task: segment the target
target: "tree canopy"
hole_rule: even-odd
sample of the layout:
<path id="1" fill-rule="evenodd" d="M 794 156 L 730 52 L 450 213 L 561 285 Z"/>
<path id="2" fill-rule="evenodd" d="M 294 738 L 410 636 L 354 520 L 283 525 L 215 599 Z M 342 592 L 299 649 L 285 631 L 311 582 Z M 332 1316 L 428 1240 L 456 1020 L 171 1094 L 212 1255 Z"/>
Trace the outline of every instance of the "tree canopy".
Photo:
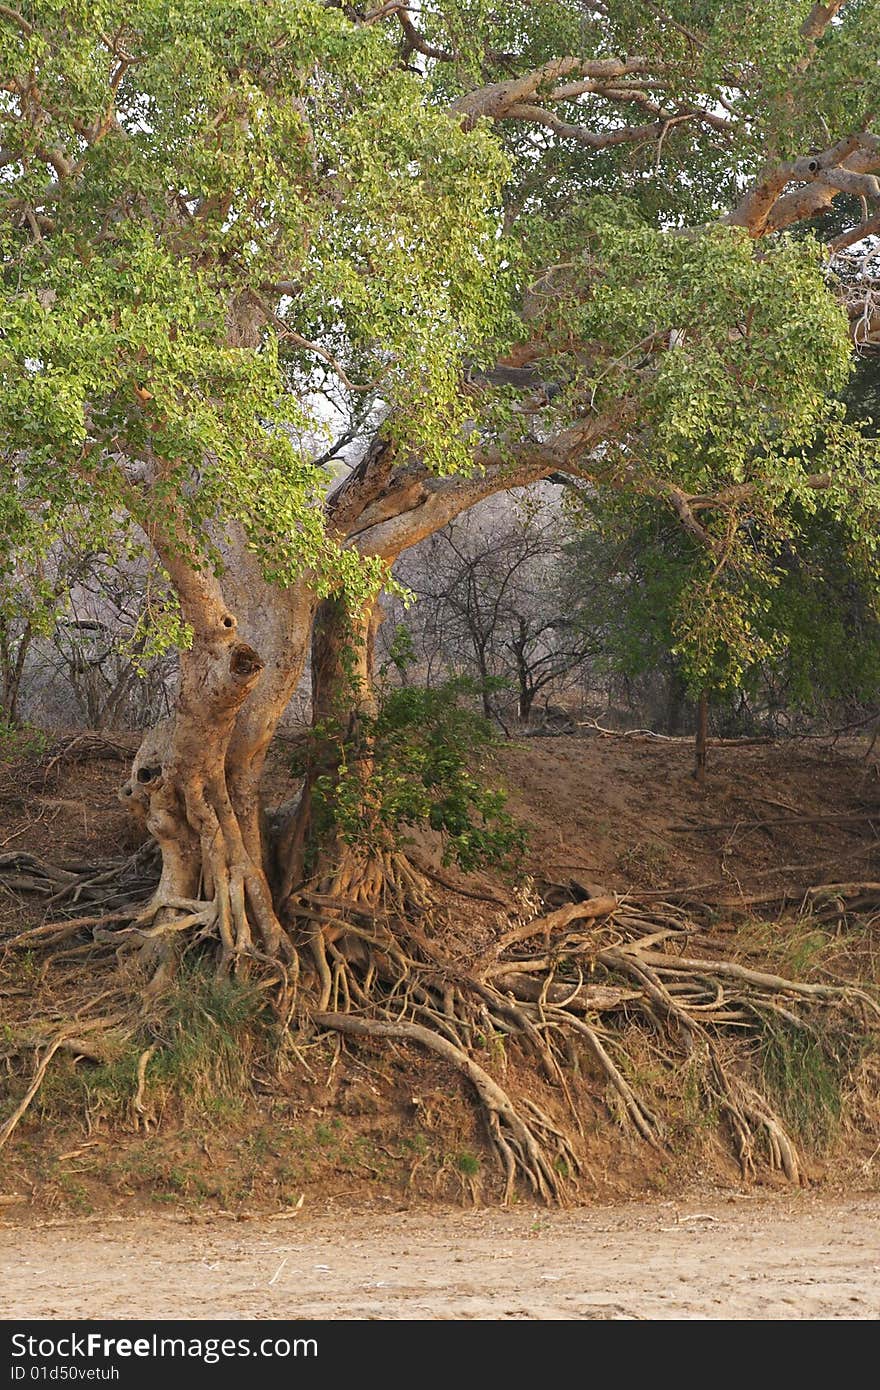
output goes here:
<path id="1" fill-rule="evenodd" d="M 341 583 L 363 596 L 379 579 L 375 564 L 432 527 L 482 493 L 562 467 L 625 492 L 661 497 L 703 547 L 704 574 L 744 572 L 755 560 L 743 512 L 786 530 L 788 500 L 868 526 L 873 449 L 843 423 L 835 401 L 850 371 L 850 307 L 858 301 L 863 338 L 874 332 L 862 278 L 837 278 L 827 243 L 783 233 L 845 198 L 867 209 L 863 228 L 836 231 L 837 249 L 874 228 L 880 146 L 870 127 L 877 96 L 878 5 L 872 3 L 740 5 L 692 3 L 387 5 L 363 12 L 308 0 L 145 0 L 120 6 L 39 0 L 0 13 L 3 304 L 0 408 L 4 437 L 3 532 L 10 546 L 43 546 L 75 516 L 89 536 L 117 534 L 122 513 L 144 528 L 162 555 L 220 568 L 223 530 L 236 527 L 274 586 L 305 575 L 324 593 Z M 394 450 L 398 506 L 325 514 L 324 388 L 344 415 Z M 736 622 L 736 585 L 714 584 Z M 500 359 L 526 382 L 492 381 Z"/>
<path id="2" fill-rule="evenodd" d="M 874 581 L 877 439 L 844 401 L 855 344 L 869 352 L 878 333 L 873 298 L 880 137 L 874 132 L 880 4 L 868 0 L 824 4 L 581 3 L 383 5 L 366 11 L 308 0 L 132 0 L 124 5 L 35 0 L 0 8 L 0 143 L 2 166 L 0 396 L 5 484 L 0 521 L 7 570 L 39 562 L 60 533 L 112 550 L 146 537 L 170 579 L 165 638 L 191 650 L 193 672 L 220 630 L 248 639 L 247 682 L 229 736 L 253 769 L 303 667 L 317 601 L 335 593 L 357 615 L 402 551 L 495 491 L 545 477 L 566 478 L 624 514 L 656 504 L 681 532 L 672 629 L 694 686 L 739 678 L 785 612 L 778 556 L 802 552 L 825 522 Z"/>
<path id="3" fill-rule="evenodd" d="M 5 532 L 24 538 L 36 504 L 43 540 L 76 508 L 99 533 L 119 509 L 167 537 L 202 536 L 208 520 L 239 521 L 272 578 L 286 579 L 306 567 L 356 577 L 326 542 L 320 515 L 320 474 L 310 468 L 303 436 L 315 423 L 307 401 L 306 363 L 331 361 L 352 394 L 381 387 L 394 406 L 399 438 L 418 438 L 437 467 L 461 450 L 462 407 L 452 370 L 464 342 L 477 343 L 495 328 L 502 252 L 488 208 L 499 196 L 507 162 L 486 135 L 471 136 L 422 100 L 419 83 L 397 63 L 393 38 L 383 27 L 354 25 L 338 10 L 310 2 L 132 5 L 38 4 L 1 15 L 3 188 L 2 422 L 10 486 L 4 490 Z"/>

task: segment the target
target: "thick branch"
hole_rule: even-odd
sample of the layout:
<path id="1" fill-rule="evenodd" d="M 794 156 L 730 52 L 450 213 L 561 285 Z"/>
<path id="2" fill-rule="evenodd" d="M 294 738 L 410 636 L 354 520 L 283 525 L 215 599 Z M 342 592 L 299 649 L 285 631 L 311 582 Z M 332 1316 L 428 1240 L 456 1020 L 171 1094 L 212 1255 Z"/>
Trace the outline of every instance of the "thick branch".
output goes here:
<path id="1" fill-rule="evenodd" d="M 754 183 L 735 208 L 722 219 L 724 224 L 745 227 L 752 237 L 759 237 L 769 230 L 777 230 L 829 204 L 841 190 L 821 181 L 825 174 L 846 164 L 851 172 L 866 172 L 880 163 L 880 140 L 875 136 L 863 132 L 850 134 L 824 152 L 773 165 Z M 775 208 L 789 184 L 794 182 L 811 185 L 820 183 L 820 190 L 814 193 L 803 188 L 790 196 L 794 201 L 789 210 Z"/>
<path id="2" fill-rule="evenodd" d="M 682 490 L 672 484 L 657 483 L 658 488 L 666 497 L 685 531 L 700 544 L 716 555 L 720 555 L 723 548 L 721 542 L 703 527 L 697 519 L 691 506 L 691 501 Z"/>
<path id="3" fill-rule="evenodd" d="M 821 38 L 831 21 L 843 7 L 845 0 L 830 0 L 830 3 L 816 3 L 801 27 L 801 36 L 814 44 Z"/>
<path id="4" fill-rule="evenodd" d="M 33 26 L 16 10 L 4 4 L 0 4 L 0 17 L 9 21 L 17 26 L 26 37 L 31 37 L 35 32 Z"/>
<path id="5" fill-rule="evenodd" d="M 834 255 L 871 236 L 880 235 L 880 211 L 853 228 L 833 239 L 829 244 L 828 248 L 831 254 Z"/>
<path id="6" fill-rule="evenodd" d="M 633 57 L 625 59 L 590 60 L 572 56 L 555 59 L 522 76 L 498 83 L 494 83 L 463 95 L 452 106 L 451 111 L 460 113 L 465 119 L 465 127 L 471 129 L 481 117 L 499 120 L 508 115 L 512 108 L 539 95 L 546 90 L 548 97 L 552 91 L 551 84 L 562 78 L 574 75 L 606 84 L 616 79 L 660 70 L 658 65 L 642 57 Z"/>
<path id="7" fill-rule="evenodd" d="M 691 119 L 689 114 L 638 126 L 623 126 L 610 130 L 593 131 L 582 126 L 565 122 L 554 113 L 536 105 L 519 104 L 505 112 L 505 119 L 525 121 L 543 125 L 561 138 L 572 139 L 589 148 L 596 149 L 610 148 L 621 144 L 638 143 L 658 139 L 673 121 Z"/>
<path id="8" fill-rule="evenodd" d="M 380 556 L 389 562 L 478 502 L 499 491 L 524 486 L 559 471 L 578 471 L 597 444 L 613 432 L 614 422 L 601 416 L 574 426 L 545 443 L 528 442 L 512 447 L 506 454 L 499 449 L 481 451 L 476 457 L 474 471 L 469 477 L 433 475 L 416 459 L 389 475 L 372 500 L 367 500 L 356 516 L 341 510 L 345 505 L 345 484 L 339 493 L 340 516 L 348 514 L 347 542 L 366 556 Z M 355 480 L 363 498 L 368 497 L 368 477 Z M 380 471 L 388 462 L 378 449 L 374 461 Z"/>
<path id="9" fill-rule="evenodd" d="M 411 20 L 407 7 L 400 6 L 395 9 L 396 16 L 402 28 L 410 47 L 425 56 L 434 60 L 447 62 L 454 60 L 454 54 L 431 44 L 420 34 Z"/>

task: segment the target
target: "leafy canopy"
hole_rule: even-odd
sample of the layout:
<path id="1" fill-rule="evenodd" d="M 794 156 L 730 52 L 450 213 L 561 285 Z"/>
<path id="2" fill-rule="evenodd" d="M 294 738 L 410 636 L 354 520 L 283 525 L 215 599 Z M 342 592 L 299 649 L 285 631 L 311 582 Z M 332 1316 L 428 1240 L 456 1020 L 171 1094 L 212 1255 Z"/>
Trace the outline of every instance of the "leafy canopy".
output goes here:
<path id="1" fill-rule="evenodd" d="M 106 536 L 120 508 L 143 525 L 199 538 L 207 524 L 242 523 L 270 578 L 282 582 L 312 566 L 325 584 L 363 584 L 362 565 L 328 541 L 321 516 L 322 475 L 309 465 L 308 436 L 319 426 L 304 389 L 290 390 L 291 370 L 303 380 L 318 351 L 337 356 L 394 404 L 398 437 L 419 444 L 437 470 L 463 465 L 463 405 L 456 386 L 463 347 L 492 337 L 505 310 L 497 209 L 508 162 L 487 133 L 465 134 L 453 118 L 423 102 L 417 77 L 401 69 L 387 28 L 354 26 L 339 10 L 306 0 L 127 0 L 122 6 L 88 0 L 34 0 L 0 19 L 0 144 L 4 153 L 0 231 L 0 415 L 4 501 L 0 522 L 7 545 L 31 536 L 34 516 L 47 543 L 73 507 L 91 516 L 94 532 Z"/>
<path id="2" fill-rule="evenodd" d="M 363 597 L 379 570 L 326 533 L 323 470 L 313 466 L 316 380 L 332 372 L 352 413 L 361 400 L 387 411 L 386 433 L 432 477 L 472 470 L 475 444 L 517 461 L 524 445 L 557 466 L 554 438 L 602 420 L 602 444 L 563 464 L 635 509 L 648 497 L 673 510 L 693 544 L 675 636 L 699 680 L 724 663 L 732 680 L 748 661 L 774 579 L 774 548 L 802 542 L 806 518 L 826 514 L 873 563 L 877 445 L 838 404 L 850 364 L 848 324 L 826 249 L 783 230 L 801 215 L 779 211 L 819 187 L 798 160 L 848 135 L 861 162 L 842 173 L 848 188 L 873 167 L 870 129 L 880 92 L 878 0 L 841 4 L 617 0 L 592 6 L 549 0 L 436 0 L 416 10 L 357 12 L 303 0 L 28 0 L 0 14 L 0 275 L 0 419 L 4 484 L 0 528 L 7 549 L 51 540 L 72 514 L 106 542 L 122 511 L 167 545 L 213 547 L 225 527 L 240 526 L 272 583 L 313 572 L 324 593 L 341 585 Z M 536 406 L 511 390 L 465 389 L 463 367 L 491 363 L 510 345 L 551 388 Z M 785 171 L 761 215 L 722 218 L 777 165 Z"/>

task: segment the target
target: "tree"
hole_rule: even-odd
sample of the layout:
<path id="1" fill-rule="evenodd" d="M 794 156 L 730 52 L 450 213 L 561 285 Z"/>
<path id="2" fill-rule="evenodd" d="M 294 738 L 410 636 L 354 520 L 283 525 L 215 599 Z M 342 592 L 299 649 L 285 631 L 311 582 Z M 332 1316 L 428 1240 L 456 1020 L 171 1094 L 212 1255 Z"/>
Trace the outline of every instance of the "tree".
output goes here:
<path id="1" fill-rule="evenodd" d="M 406 613 L 406 623 L 418 655 L 430 673 L 466 672 L 479 682 L 485 717 L 496 717 L 506 689 L 515 693 L 517 719 L 529 723 L 535 700 L 581 668 L 597 647 L 592 633 L 588 637 L 568 602 L 572 587 L 562 585 L 562 560 L 567 530 L 562 516 L 545 501 L 525 503 L 526 509 L 499 509 L 488 502 L 423 542 L 395 574 L 417 601 Z"/>
<path id="2" fill-rule="evenodd" d="M 761 561 L 748 537 L 756 524 L 783 540 L 795 510 L 822 510 L 871 548 L 876 448 L 832 403 L 850 371 L 850 323 L 864 344 L 880 333 L 869 284 L 835 276 L 827 246 L 783 233 L 846 197 L 867 216 L 834 236 L 831 254 L 876 231 L 879 3 L 867 0 L 752 5 L 685 0 L 483 5 L 450 0 L 416 11 L 395 3 L 364 11 L 306 0 L 25 0 L 0 7 L 0 144 L 2 164 L 0 355 L 4 542 L 13 555 L 36 509 L 46 545 L 75 510 L 93 544 L 140 527 L 177 596 L 166 622 L 181 646 L 180 696 L 172 721 L 144 742 L 126 792 L 162 849 L 162 877 L 152 904 L 157 989 L 171 965 L 182 903 L 192 904 L 190 929 L 216 933 L 226 964 L 252 952 L 297 966 L 292 931 L 306 921 L 318 970 L 327 971 L 322 934 L 304 908 L 296 875 L 310 823 L 309 776 L 297 806 L 267 822 L 260 799 L 265 753 L 311 647 L 316 718 L 347 714 L 356 739 L 358 705 L 368 696 L 375 596 L 399 554 L 492 493 L 552 476 L 571 476 L 668 507 L 703 555 L 696 627 L 722 622 L 746 644 L 751 630 L 740 579 Z M 315 460 L 321 393 L 331 380 L 365 446 L 362 461 L 327 495 L 327 465 Z M 345 847 L 330 842 L 319 888 L 381 883 L 374 864 L 332 869 Z"/>
<path id="3" fill-rule="evenodd" d="M 876 573 L 861 547 L 827 515 L 791 514 L 800 531 L 797 545 L 753 529 L 750 540 L 762 559 L 740 578 L 742 610 L 749 615 L 748 643 L 743 644 L 741 628 L 728 629 L 699 619 L 689 609 L 703 600 L 701 585 L 694 581 L 702 566 L 702 547 L 676 523 L 676 518 L 650 507 L 620 509 L 616 498 L 594 493 L 579 507 L 579 528 L 569 549 L 572 588 L 591 589 L 595 599 L 579 616 L 590 634 L 602 632 L 600 669 L 634 683 L 638 698 L 650 700 L 650 685 L 662 674 L 666 689 L 665 713 L 658 707 L 661 724 L 669 734 L 678 733 L 685 699 L 690 696 L 690 728 L 696 712 L 692 706 L 704 689 L 711 695 L 714 718 L 732 728 L 745 716 L 747 728 L 774 728 L 775 715 L 822 717 L 836 710 L 845 719 L 855 707 L 874 699 L 880 677 Z"/>
<path id="4" fill-rule="evenodd" d="M 140 729 L 171 712 L 177 653 L 167 647 L 165 634 L 152 631 L 151 612 L 163 610 L 161 583 L 139 555 L 111 564 L 103 555 L 75 552 L 71 555 L 63 544 L 57 548 L 56 564 L 65 580 L 66 605 L 57 613 L 50 643 L 44 643 L 34 651 L 34 659 L 51 673 L 47 684 L 57 700 L 67 696 L 89 729 L 118 728 Z M 76 563 L 76 581 L 70 584 L 71 563 Z"/>

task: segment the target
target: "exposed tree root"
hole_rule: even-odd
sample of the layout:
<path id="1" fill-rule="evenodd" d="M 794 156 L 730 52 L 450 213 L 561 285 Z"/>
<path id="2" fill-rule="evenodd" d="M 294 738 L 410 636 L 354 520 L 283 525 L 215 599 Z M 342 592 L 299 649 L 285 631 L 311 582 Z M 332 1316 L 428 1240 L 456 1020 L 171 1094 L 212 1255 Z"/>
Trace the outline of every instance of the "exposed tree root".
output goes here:
<path id="1" fill-rule="evenodd" d="M 474 1086 L 487 1118 L 490 1134 L 504 1164 L 505 1176 L 504 1202 L 512 1196 L 518 1171 L 526 1177 L 535 1193 L 545 1199 L 562 1196 L 563 1180 L 547 1158 L 547 1139 L 560 1134 L 533 1106 L 533 1124 L 546 1135 L 542 1142 L 514 1106 L 506 1092 L 463 1048 L 453 1043 L 439 1031 L 422 1025 L 404 1022 L 390 1022 L 337 1013 L 316 1013 L 313 1019 L 318 1025 L 357 1036 L 371 1036 L 415 1042 L 438 1054 L 466 1075 Z"/>
<path id="2" fill-rule="evenodd" d="M 89 1043 L 81 1043 L 78 1035 L 105 1031 L 119 1020 L 100 1018 L 80 1022 L 63 1027 L 46 1045 L 41 1057 L 36 1064 L 30 1084 L 22 1097 L 0 1129 L 0 1149 L 1 1151 L 35 1098 L 45 1077 L 51 1062 L 56 1053 L 62 1049 L 74 1051 L 78 1055 L 90 1055 Z"/>
<path id="3" fill-rule="evenodd" d="M 711 1083 L 721 1107 L 731 1125 L 743 1174 L 748 1177 L 753 1176 L 756 1168 L 754 1148 L 755 1138 L 763 1133 L 769 1150 L 770 1169 L 782 1170 L 789 1181 L 798 1184 L 801 1176 L 799 1159 L 795 1145 L 763 1096 L 741 1078 L 731 1074 L 722 1064 L 716 1046 L 708 1045 Z"/>
<path id="4" fill-rule="evenodd" d="M 0 855 L 0 887 L 10 895 L 35 894 L 46 899 L 49 907 L 58 915 L 79 915 L 83 907 L 92 909 L 96 914 L 110 912 L 115 908 L 142 907 L 145 896 L 155 888 L 159 875 L 157 846 L 151 843 L 143 846 L 121 864 L 116 860 L 88 864 L 76 863 L 58 866 L 30 853 L 19 851 Z"/>
<path id="5" fill-rule="evenodd" d="M 313 1021 L 349 1034 L 406 1037 L 446 1057 L 473 1082 L 505 1173 L 505 1191 L 509 1196 L 513 1173 L 524 1177 L 535 1192 L 560 1198 L 559 1146 L 545 1126 L 533 1124 L 518 1096 L 505 1092 L 504 1108 L 476 1081 L 473 1052 L 493 1037 L 517 1038 L 532 1053 L 544 1074 L 571 1106 L 565 1075 L 567 1038 L 582 1039 L 615 1102 L 612 1106 L 645 1142 L 659 1149 L 664 1144 L 664 1125 L 628 1080 L 623 1028 L 639 1014 L 675 1050 L 699 1065 L 706 1105 L 715 1104 L 729 1122 L 744 1176 L 755 1173 L 759 1157 L 797 1183 L 802 1170 L 795 1142 L 765 1096 L 723 1056 L 718 1041 L 725 1035 L 759 1037 L 766 1017 L 776 1016 L 796 1028 L 813 1028 L 800 1006 L 848 1011 L 860 1026 L 878 1027 L 880 1009 L 869 993 L 853 986 L 804 983 L 726 960 L 695 956 L 687 949 L 699 929 L 675 903 L 598 895 L 510 926 L 484 951 L 465 960 L 451 956 L 431 933 L 422 891 L 416 904 L 410 900 L 412 869 L 396 880 L 397 864 L 386 865 L 382 913 L 354 902 L 305 895 L 301 907 L 316 960 L 320 1006 Z M 512 1114 L 532 1137 L 528 1145 L 518 1128 L 516 1144 L 502 1125 L 514 1125 Z M 544 1162 L 538 1165 L 531 1143 L 540 1144 Z"/>
<path id="6" fill-rule="evenodd" d="M 46 951 L 52 961 L 92 965 L 114 997 L 129 997 L 127 1023 L 133 1033 L 152 1013 L 180 955 L 214 944 L 224 968 L 247 966 L 274 1000 L 281 1031 L 305 1033 L 326 1029 L 351 1038 L 395 1039 L 416 1044 L 453 1065 L 472 1085 L 503 1175 L 505 1201 L 522 1179 L 537 1198 L 562 1202 L 573 1193 L 580 1163 L 560 1115 L 569 1113 L 573 1129 L 583 1133 L 583 1120 L 570 1089 L 572 1046 L 579 1044 L 604 1084 L 610 1112 L 649 1145 L 663 1149 L 666 1128 L 633 1081 L 626 1043 L 634 1027 L 654 1033 L 673 1068 L 677 1055 L 696 1067 L 707 1108 L 714 1107 L 728 1122 L 744 1177 L 754 1175 L 761 1161 L 798 1183 L 804 1168 L 791 1134 L 751 1076 L 743 1049 L 721 1045 L 724 1037 L 758 1040 L 769 1018 L 815 1034 L 823 1016 L 842 1009 L 862 1031 L 880 1026 L 880 1006 L 870 993 L 854 986 L 799 981 L 712 954 L 718 947 L 679 905 L 666 900 L 600 893 L 512 924 L 476 950 L 449 907 L 440 910 L 428 882 L 403 855 L 391 852 L 368 866 L 349 860 L 334 877 L 306 885 L 287 905 L 287 925 L 306 965 L 300 985 L 296 949 L 285 959 L 259 951 L 251 942 L 230 954 L 214 900 L 162 898 L 50 921 L 5 940 L 5 951 Z M 30 1105 L 56 1052 L 73 1043 L 84 1047 L 109 1024 L 94 1014 L 95 1000 L 47 1034 L 25 1095 L 0 1132 L 1 1147 Z M 509 1043 L 531 1056 L 556 1098 L 554 1118 L 497 1072 L 506 1072 Z M 145 1091 L 155 1043 L 141 1051 L 130 1121 L 137 1127 L 147 1123 Z M 43 868 L 20 855 L 16 865 L 23 876 L 38 881 Z M 694 952 L 695 937 L 711 946 L 709 954 Z M 860 897 L 874 885 L 845 885 Z M 817 894 L 812 909 L 830 900 Z"/>

